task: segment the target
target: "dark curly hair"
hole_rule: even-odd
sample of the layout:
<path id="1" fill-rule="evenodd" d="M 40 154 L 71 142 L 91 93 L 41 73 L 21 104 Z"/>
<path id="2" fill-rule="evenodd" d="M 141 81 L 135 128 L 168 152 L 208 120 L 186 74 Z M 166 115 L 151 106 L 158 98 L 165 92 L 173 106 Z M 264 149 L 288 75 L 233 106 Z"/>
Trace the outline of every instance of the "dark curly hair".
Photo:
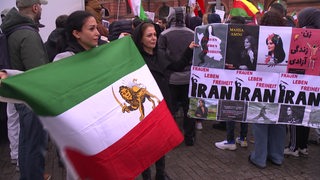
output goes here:
<path id="1" fill-rule="evenodd" d="M 286 26 L 285 21 L 282 16 L 278 13 L 273 11 L 269 11 L 265 13 L 262 17 L 260 21 L 260 25 L 271 26 Z"/>

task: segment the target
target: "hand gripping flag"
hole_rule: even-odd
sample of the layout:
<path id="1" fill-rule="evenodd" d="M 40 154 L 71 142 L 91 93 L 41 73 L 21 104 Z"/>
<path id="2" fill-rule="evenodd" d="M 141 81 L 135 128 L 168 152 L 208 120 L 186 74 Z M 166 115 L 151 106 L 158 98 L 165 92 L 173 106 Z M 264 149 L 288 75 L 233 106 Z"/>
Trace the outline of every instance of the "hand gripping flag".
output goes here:
<path id="1" fill-rule="evenodd" d="M 107 179 L 133 179 L 162 156 L 182 142 L 183 137 L 169 111 L 161 93 L 152 75 L 130 37 L 126 37 L 116 41 L 44 66 L 39 67 L 18 75 L 10 77 L 2 81 L 0 89 L 0 95 L 7 98 L 23 100 L 39 115 L 41 121 L 59 148 L 66 162 L 67 168 L 75 178 L 98 180 Z"/>

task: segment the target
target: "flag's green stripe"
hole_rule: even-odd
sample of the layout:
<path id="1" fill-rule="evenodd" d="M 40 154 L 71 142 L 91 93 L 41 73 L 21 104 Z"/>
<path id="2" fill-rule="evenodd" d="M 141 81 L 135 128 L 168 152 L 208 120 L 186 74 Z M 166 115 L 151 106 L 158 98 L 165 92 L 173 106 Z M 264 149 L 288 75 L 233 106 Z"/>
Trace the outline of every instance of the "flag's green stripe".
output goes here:
<path id="1" fill-rule="evenodd" d="M 230 12 L 231 15 L 234 16 L 238 16 L 249 17 L 249 16 L 245 10 L 240 8 L 232 8 Z"/>
<path id="2" fill-rule="evenodd" d="M 33 69 L 22 74 L 11 77 L 3 81 L 1 85 L 0 92 L 1 96 L 24 100 L 32 107 L 37 114 L 42 115 L 57 115 L 67 110 L 103 89 L 127 74 L 143 66 L 144 62 L 141 56 L 130 37 L 126 37 L 83 53 L 72 56 L 66 59 Z"/>
<path id="3" fill-rule="evenodd" d="M 139 16 L 140 14 L 140 19 L 145 20 L 147 20 L 147 15 L 146 15 L 144 10 L 142 4 L 140 5 L 140 9 Z"/>

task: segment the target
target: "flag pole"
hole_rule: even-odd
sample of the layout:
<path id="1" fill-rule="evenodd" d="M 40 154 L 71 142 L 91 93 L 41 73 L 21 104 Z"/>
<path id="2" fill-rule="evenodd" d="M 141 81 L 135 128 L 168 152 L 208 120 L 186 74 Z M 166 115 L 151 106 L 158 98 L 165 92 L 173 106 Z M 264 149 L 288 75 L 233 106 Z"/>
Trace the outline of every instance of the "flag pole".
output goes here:
<path id="1" fill-rule="evenodd" d="M 120 0 L 118 0 L 118 4 L 117 13 L 117 20 L 119 20 L 119 16 L 120 6 Z"/>

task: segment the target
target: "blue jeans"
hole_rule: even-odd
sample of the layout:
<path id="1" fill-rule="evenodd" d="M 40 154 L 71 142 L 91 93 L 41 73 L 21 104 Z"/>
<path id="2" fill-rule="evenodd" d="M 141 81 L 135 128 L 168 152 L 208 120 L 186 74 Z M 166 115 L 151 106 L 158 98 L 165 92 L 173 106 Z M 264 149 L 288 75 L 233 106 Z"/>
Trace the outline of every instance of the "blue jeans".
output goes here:
<path id="1" fill-rule="evenodd" d="M 41 180 L 43 179 L 45 164 L 45 149 L 47 141 L 47 134 L 44 130 L 42 125 L 37 115 L 25 105 L 21 104 L 14 104 L 18 112 L 20 117 L 19 121 L 20 121 L 19 149 L 19 160 L 20 176 L 20 180 Z"/>
<path id="2" fill-rule="evenodd" d="M 227 136 L 227 141 L 230 142 L 235 142 L 234 133 L 235 126 L 235 122 L 233 121 L 228 121 L 226 122 Z M 244 139 L 243 140 L 247 137 L 248 125 L 247 123 L 240 123 L 241 128 L 240 131 L 240 139 Z"/>
<path id="3" fill-rule="evenodd" d="M 282 164 L 284 157 L 285 140 L 286 134 L 286 129 L 285 125 L 267 124 L 253 124 L 252 127 L 254 139 L 255 143 L 253 151 L 251 153 L 251 161 L 260 166 L 261 167 L 265 167 L 267 159 L 268 159 L 277 164 Z"/>

